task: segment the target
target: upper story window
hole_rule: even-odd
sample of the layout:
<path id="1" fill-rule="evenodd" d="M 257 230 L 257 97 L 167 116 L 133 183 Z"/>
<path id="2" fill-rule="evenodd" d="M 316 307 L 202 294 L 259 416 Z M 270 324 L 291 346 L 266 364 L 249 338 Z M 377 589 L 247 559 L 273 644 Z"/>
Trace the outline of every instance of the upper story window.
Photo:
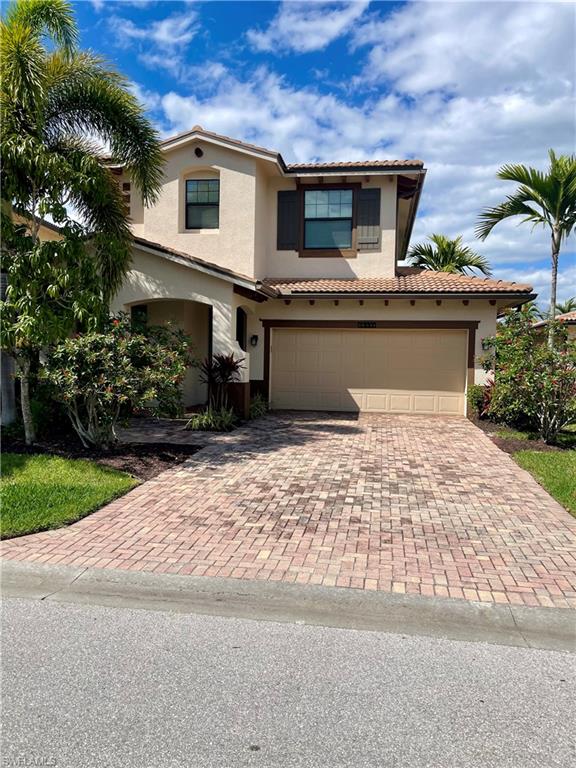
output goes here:
<path id="1" fill-rule="evenodd" d="M 351 249 L 353 240 L 353 189 L 331 189 L 329 190 L 305 190 L 304 195 L 304 249 L 320 250 Z"/>
<path id="2" fill-rule="evenodd" d="M 215 229 L 219 227 L 219 179 L 194 180 L 186 180 L 186 229 Z"/>

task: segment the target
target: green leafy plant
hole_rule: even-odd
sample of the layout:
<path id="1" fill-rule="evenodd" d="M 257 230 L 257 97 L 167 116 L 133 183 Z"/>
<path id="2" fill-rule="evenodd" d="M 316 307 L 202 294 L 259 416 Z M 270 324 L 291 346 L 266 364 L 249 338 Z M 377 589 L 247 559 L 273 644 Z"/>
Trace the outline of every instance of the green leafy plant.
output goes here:
<path id="1" fill-rule="evenodd" d="M 467 393 L 468 415 L 479 419 L 482 416 L 484 399 L 484 386 L 479 384 L 474 384 L 469 386 L 468 385 Z"/>
<path id="2" fill-rule="evenodd" d="M 237 417 L 232 408 L 223 407 L 216 409 L 208 407 L 208 409 L 191 417 L 186 426 L 187 431 L 188 430 L 227 432 L 233 430 L 237 423 Z"/>
<path id="3" fill-rule="evenodd" d="M 259 393 L 252 398 L 251 398 L 249 410 L 249 418 L 254 419 L 258 418 L 264 415 L 268 412 L 269 408 L 269 404 L 266 398 Z"/>
<path id="4" fill-rule="evenodd" d="M 105 448 L 116 440 L 115 428 L 123 409 L 146 409 L 156 413 L 162 412 L 163 404 L 174 400 L 180 393 L 180 386 L 189 361 L 189 340 L 180 330 L 151 327 L 145 330 L 134 330 L 126 316 L 110 320 L 106 330 L 78 335 L 55 346 L 49 354 L 45 370 L 46 379 L 53 385 L 58 400 L 63 403 L 74 428 L 84 445 Z"/>
<path id="5" fill-rule="evenodd" d="M 561 429 L 576 419 L 576 344 L 570 341 L 560 323 L 554 323 L 555 345 L 551 348 L 543 343 L 532 326 L 530 318 L 519 312 L 510 312 L 499 326 L 497 335 L 484 342 L 490 351 L 484 360 L 485 370 L 494 370 L 494 381 L 488 406 L 488 414 L 493 418 L 518 428 L 533 429 L 548 443 L 553 442 Z"/>

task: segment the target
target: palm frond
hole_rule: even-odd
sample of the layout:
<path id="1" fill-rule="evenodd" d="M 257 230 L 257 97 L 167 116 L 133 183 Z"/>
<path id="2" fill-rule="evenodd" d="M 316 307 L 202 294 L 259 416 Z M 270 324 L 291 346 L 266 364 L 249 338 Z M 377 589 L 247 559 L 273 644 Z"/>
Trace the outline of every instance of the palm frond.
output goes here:
<path id="1" fill-rule="evenodd" d="M 62 138 L 51 147 L 52 151 L 65 161 L 69 169 L 65 176 L 70 180 L 66 189 L 67 201 L 74 207 L 81 219 L 87 235 L 94 249 L 102 284 L 103 297 L 108 301 L 119 288 L 129 266 L 131 257 L 130 248 L 132 237 L 128 221 L 126 206 L 119 186 L 109 169 L 102 165 L 97 155 L 95 145 L 86 139 L 74 136 L 67 136 Z"/>
<path id="2" fill-rule="evenodd" d="M 571 312 L 576 311 L 576 297 L 572 297 L 561 303 L 556 303 L 556 314 L 565 314 Z"/>
<path id="3" fill-rule="evenodd" d="M 486 209 L 479 214 L 479 222 L 475 230 L 476 235 L 480 240 L 485 240 L 496 225 L 505 219 L 517 216 L 523 216 L 522 222 L 530 221 L 535 225 L 545 225 L 549 223 L 545 215 L 527 203 L 526 196 L 519 191 L 517 194 L 508 196 L 504 202 L 494 207 Z"/>
<path id="4" fill-rule="evenodd" d="M 0 23 L 0 97 L 3 133 L 18 132 L 35 127 L 42 99 L 45 80 L 44 63 L 44 49 L 35 34 L 27 27 L 17 22 L 10 26 Z"/>
<path id="5" fill-rule="evenodd" d="M 488 260 L 468 247 L 463 245 L 461 236 L 451 239 L 441 234 L 433 234 L 429 236 L 430 243 L 419 243 L 412 247 L 408 255 L 412 265 L 425 269 L 458 274 L 472 273 L 476 270 L 486 275 L 491 274 Z"/>
<path id="6" fill-rule="evenodd" d="M 65 0 L 26 0 L 26 2 L 15 2 L 10 5 L 5 14 L 5 23 L 7 27 L 18 26 L 28 28 L 35 37 L 39 39 L 45 35 L 68 55 L 76 48 L 79 36 L 71 4 Z"/>
<path id="7" fill-rule="evenodd" d="M 49 88 L 46 113 L 46 132 L 53 138 L 62 133 L 69 135 L 73 133 L 95 135 L 105 144 L 110 145 L 112 161 L 122 162 L 141 194 L 145 205 L 155 201 L 161 186 L 163 160 L 159 145 L 159 136 L 145 116 L 137 100 L 127 88 L 127 80 L 106 67 L 101 59 L 90 54 L 81 54 L 68 61 L 57 55 L 53 56 L 48 63 Z"/>

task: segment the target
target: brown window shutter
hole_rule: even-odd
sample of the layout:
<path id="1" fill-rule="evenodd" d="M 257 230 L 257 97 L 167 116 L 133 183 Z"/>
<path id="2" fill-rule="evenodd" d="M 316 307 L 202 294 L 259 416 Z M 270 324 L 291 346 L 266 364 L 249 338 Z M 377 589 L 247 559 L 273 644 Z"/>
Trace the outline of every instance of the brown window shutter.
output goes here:
<path id="1" fill-rule="evenodd" d="M 290 190 L 286 191 L 279 191 L 277 201 L 277 250 L 298 250 L 299 246 L 299 232 L 300 226 L 299 196 L 297 190 Z"/>
<path id="2" fill-rule="evenodd" d="M 358 251 L 376 251 L 380 250 L 381 227 L 380 226 L 380 188 L 359 189 L 358 196 L 357 235 Z"/>

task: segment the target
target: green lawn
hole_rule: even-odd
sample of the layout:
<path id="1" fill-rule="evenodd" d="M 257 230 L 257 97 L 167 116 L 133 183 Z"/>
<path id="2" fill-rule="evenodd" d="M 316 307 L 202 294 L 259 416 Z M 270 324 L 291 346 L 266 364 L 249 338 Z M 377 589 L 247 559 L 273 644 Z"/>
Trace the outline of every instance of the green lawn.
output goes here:
<path id="1" fill-rule="evenodd" d="M 576 451 L 571 450 L 546 452 L 542 451 L 521 450 L 515 453 L 514 457 L 521 467 L 529 471 L 536 479 L 554 498 L 574 515 L 576 516 Z"/>
<path id="2" fill-rule="evenodd" d="M 59 527 L 78 520 L 131 489 L 138 481 L 127 474 L 103 467 L 91 461 L 66 459 L 53 456 L 12 454 L 8 453 L 1 456 L 2 478 L 0 482 L 0 497 L 2 505 L 0 524 L 0 536 L 7 538 Z"/>

